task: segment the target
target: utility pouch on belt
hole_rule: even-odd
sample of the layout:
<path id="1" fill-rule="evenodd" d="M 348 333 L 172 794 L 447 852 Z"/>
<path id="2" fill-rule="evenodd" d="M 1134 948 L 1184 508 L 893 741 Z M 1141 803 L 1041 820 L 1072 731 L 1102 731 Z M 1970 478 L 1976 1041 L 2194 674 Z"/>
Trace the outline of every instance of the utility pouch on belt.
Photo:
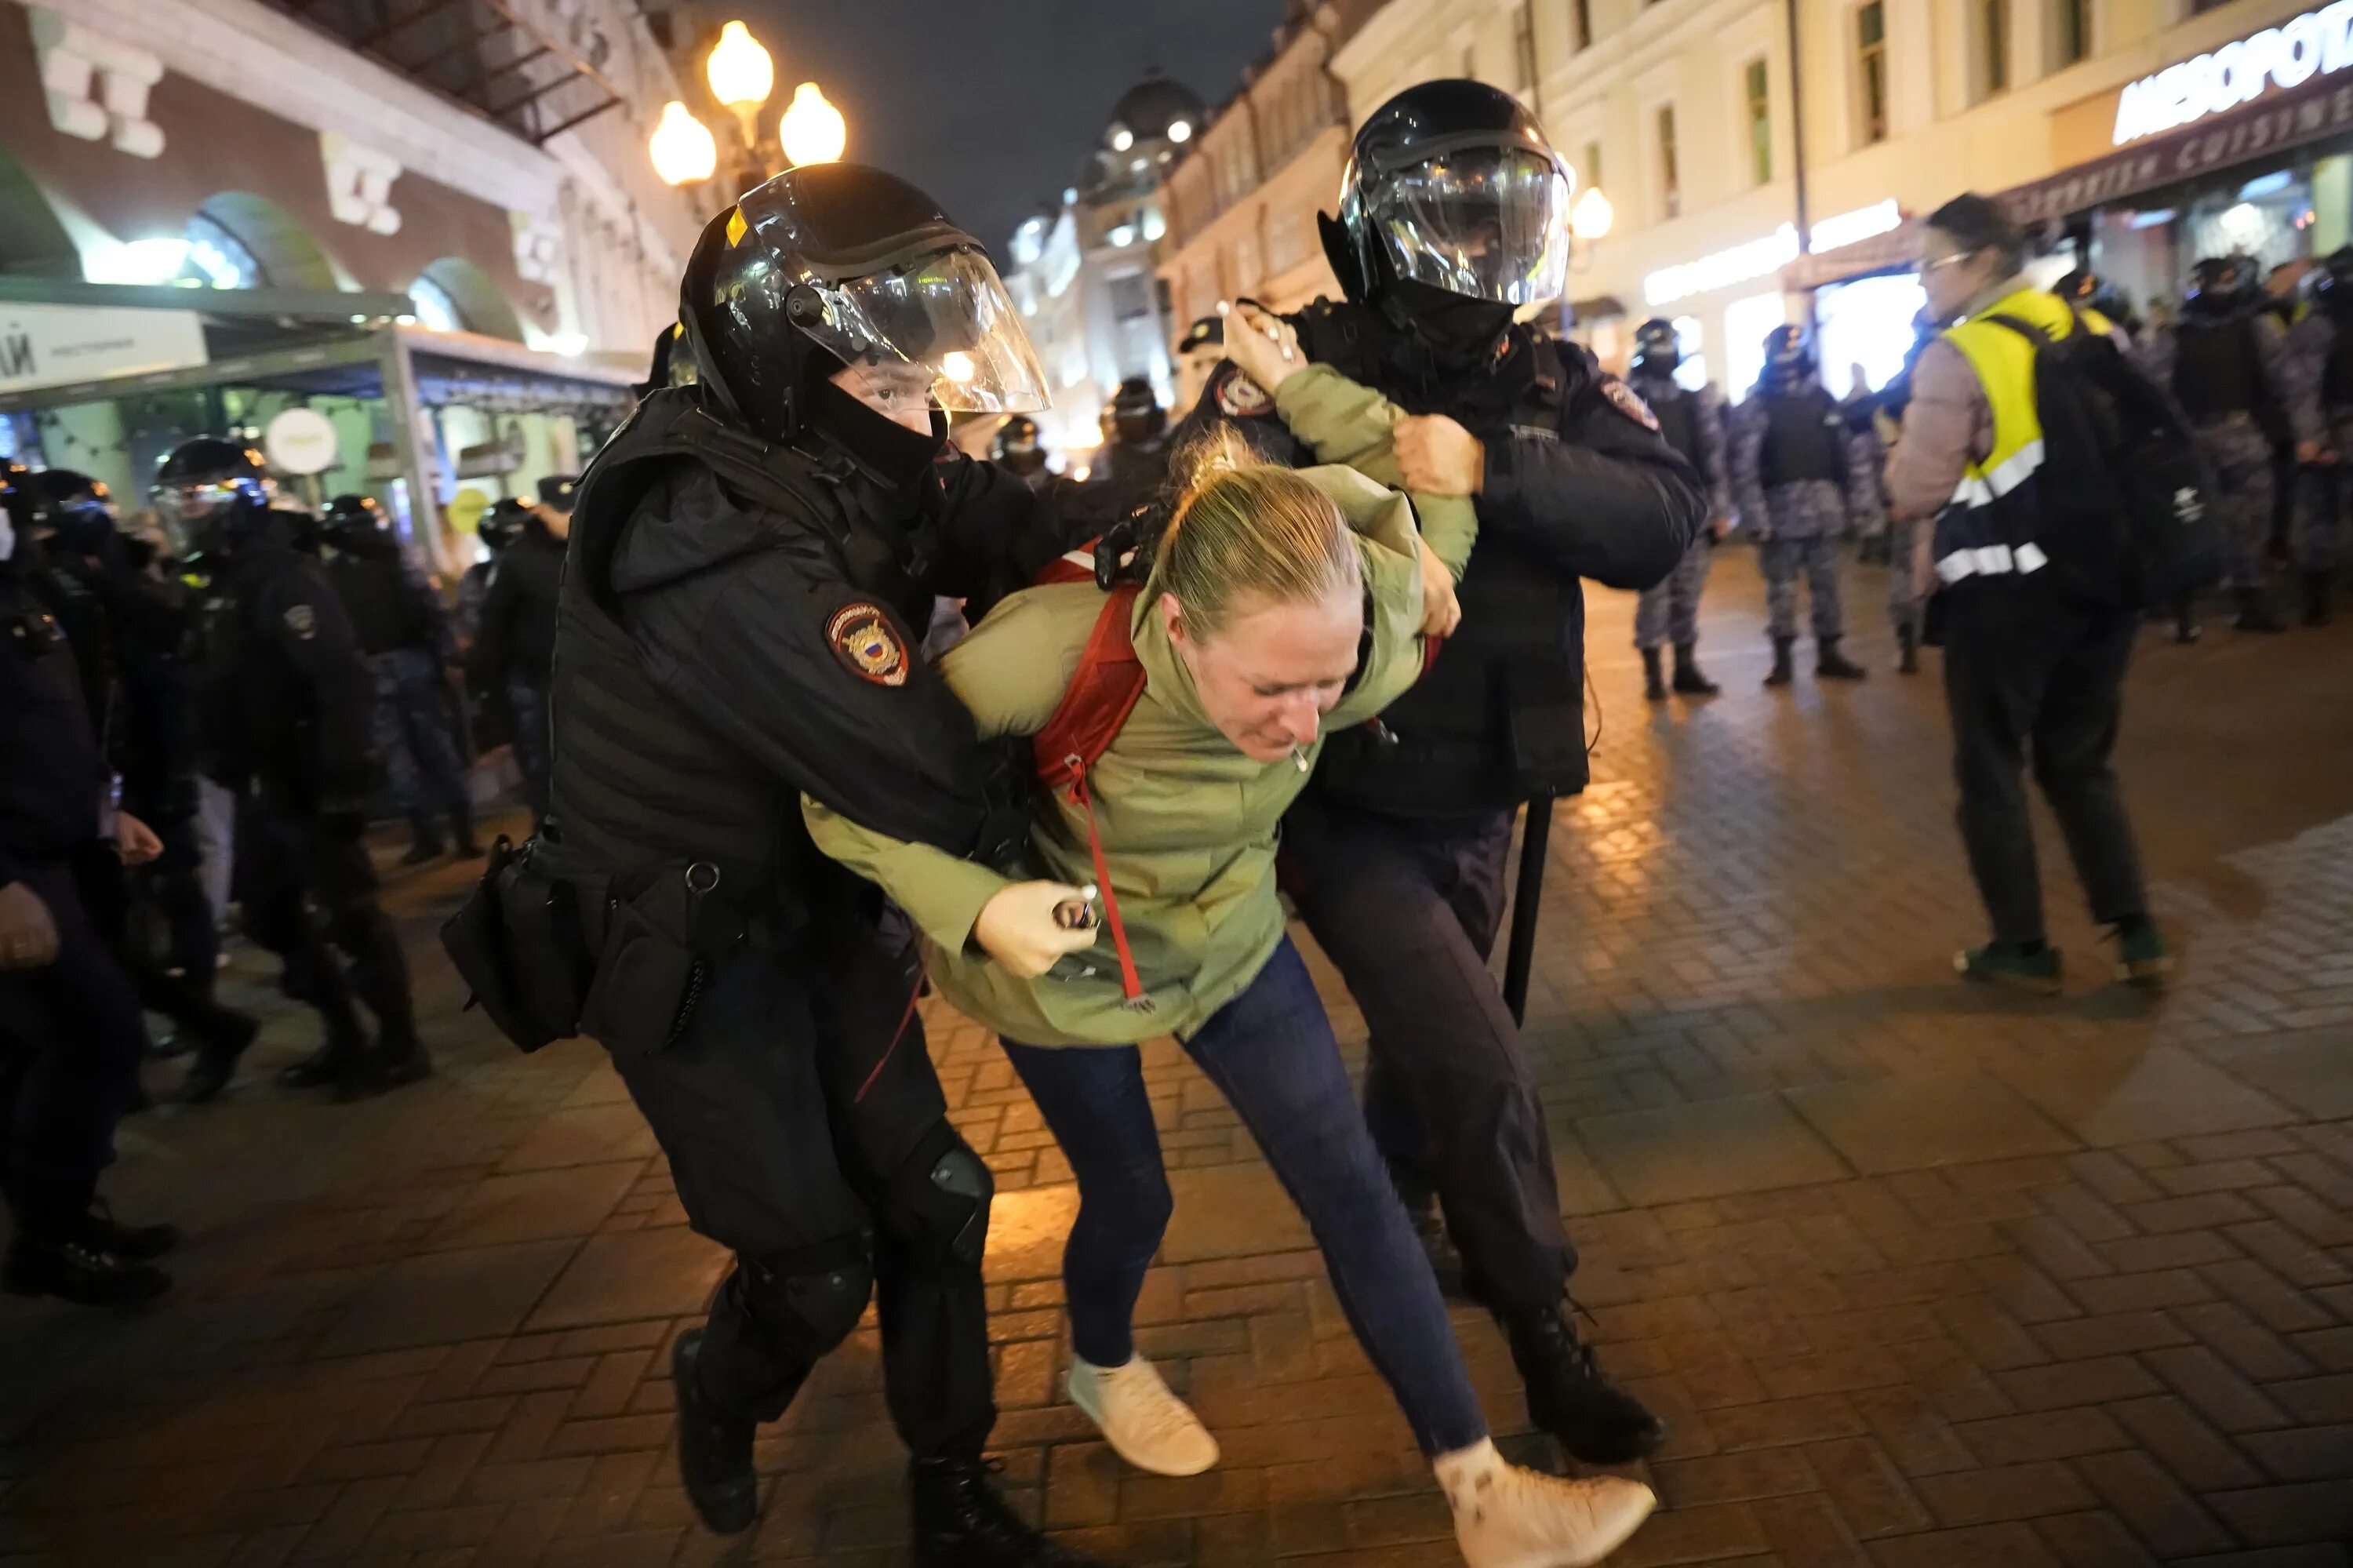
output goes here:
<path id="1" fill-rule="evenodd" d="M 582 1007 L 579 1030 L 600 1042 L 616 1058 L 652 1054 L 670 1046 L 684 1030 L 718 956 L 744 940 L 744 923 L 717 897 L 721 877 L 717 867 L 701 863 L 665 869 L 632 895 L 607 899 L 594 980 Z"/>
<path id="2" fill-rule="evenodd" d="M 582 1010 L 594 956 L 582 931 L 582 899 L 602 899 L 602 879 L 562 878 L 550 863 L 560 857 L 554 847 L 534 838 L 519 850 L 502 834 L 492 847 L 484 874 L 470 896 L 442 927 L 442 944 L 479 1004 L 500 1031 L 525 1054 L 580 1033 Z"/>

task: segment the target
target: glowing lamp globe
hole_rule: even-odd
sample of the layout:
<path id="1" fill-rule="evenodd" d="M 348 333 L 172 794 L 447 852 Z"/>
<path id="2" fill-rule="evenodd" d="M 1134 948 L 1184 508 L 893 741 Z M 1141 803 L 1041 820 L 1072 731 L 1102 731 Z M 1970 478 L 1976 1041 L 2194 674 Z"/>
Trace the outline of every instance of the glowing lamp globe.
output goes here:
<path id="1" fill-rule="evenodd" d="M 803 82 L 797 87 L 793 101 L 780 119 L 779 142 L 787 159 L 796 165 L 831 162 L 840 159 L 846 148 L 846 122 L 839 110 L 828 101 L 815 82 Z"/>

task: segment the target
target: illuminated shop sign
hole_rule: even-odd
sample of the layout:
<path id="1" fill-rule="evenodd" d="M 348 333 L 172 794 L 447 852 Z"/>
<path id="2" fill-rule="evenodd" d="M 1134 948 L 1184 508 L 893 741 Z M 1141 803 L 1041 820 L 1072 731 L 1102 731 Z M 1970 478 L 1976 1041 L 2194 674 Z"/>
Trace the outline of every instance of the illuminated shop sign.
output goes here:
<path id="1" fill-rule="evenodd" d="M 1785 223 L 1772 235 L 1651 273 L 1643 280 L 1646 302 L 1654 307 L 1772 275 L 1797 259 L 1799 252 L 1795 227 Z M 1824 218 L 1812 227 L 1810 250 L 1816 254 L 1830 251 L 1899 228 L 1904 216 L 1893 198 L 1865 208 Z M 2353 0 L 2341 0 L 2351 10 Z"/>
<path id="2" fill-rule="evenodd" d="M 2293 90 L 2319 74 L 2337 73 L 2353 61 L 2353 0 L 2339 1 L 2184 61 L 2126 86 L 2120 96 L 2111 142 L 2118 146 L 2171 131 L 2252 101 L 2273 90 Z"/>

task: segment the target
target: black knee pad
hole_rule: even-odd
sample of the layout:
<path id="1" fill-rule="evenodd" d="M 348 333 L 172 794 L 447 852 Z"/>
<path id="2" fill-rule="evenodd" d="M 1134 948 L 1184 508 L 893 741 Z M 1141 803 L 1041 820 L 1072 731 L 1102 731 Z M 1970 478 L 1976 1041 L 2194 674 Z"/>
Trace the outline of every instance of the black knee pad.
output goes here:
<path id="1" fill-rule="evenodd" d="M 831 1351 L 857 1329 L 873 1286 L 872 1266 L 863 1235 L 793 1253 L 757 1258 L 740 1255 L 733 1286 L 765 1339 L 788 1359 L 812 1361 Z"/>
<path id="2" fill-rule="evenodd" d="M 986 1164 L 944 1120 L 925 1138 L 886 1184 L 880 1204 L 881 1224 L 919 1255 L 937 1266 L 978 1271 L 983 1258 L 994 1180 Z"/>

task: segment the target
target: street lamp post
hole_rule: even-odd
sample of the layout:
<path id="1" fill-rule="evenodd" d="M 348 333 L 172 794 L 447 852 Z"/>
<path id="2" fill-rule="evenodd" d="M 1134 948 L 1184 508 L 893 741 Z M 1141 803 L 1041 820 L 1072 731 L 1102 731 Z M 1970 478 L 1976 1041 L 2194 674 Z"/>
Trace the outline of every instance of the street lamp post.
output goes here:
<path id="1" fill-rule="evenodd" d="M 713 100 L 731 112 L 736 121 L 741 156 L 738 164 L 739 196 L 783 168 L 839 159 L 846 148 L 847 122 L 815 82 L 801 82 L 771 138 L 763 134 L 759 118 L 776 86 L 774 59 L 740 20 L 726 23 L 705 61 L 705 78 Z M 682 103 L 675 101 L 667 105 L 649 147 L 658 175 L 672 185 L 694 184 L 712 177 L 717 167 L 716 138 Z"/>

